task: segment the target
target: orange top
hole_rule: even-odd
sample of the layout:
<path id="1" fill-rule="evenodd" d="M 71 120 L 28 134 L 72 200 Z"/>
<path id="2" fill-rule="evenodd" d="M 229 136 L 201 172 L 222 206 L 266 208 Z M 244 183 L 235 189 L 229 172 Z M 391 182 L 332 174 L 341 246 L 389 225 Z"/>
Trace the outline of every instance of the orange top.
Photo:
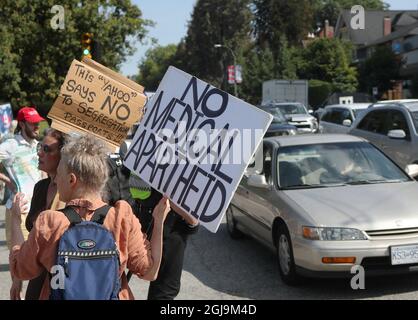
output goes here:
<path id="1" fill-rule="evenodd" d="M 11 274 L 18 279 L 25 280 L 33 279 L 40 275 L 44 269 L 50 271 L 52 266 L 56 264 L 57 251 L 60 238 L 70 225 L 69 221 L 63 213 L 58 211 L 48 210 L 41 213 L 36 220 L 27 240 L 20 246 L 14 246 L 9 256 Z M 110 209 L 104 221 L 103 226 L 113 233 L 120 255 L 121 290 L 118 297 L 122 300 L 133 300 L 134 296 L 129 288 L 124 270 L 127 268 L 141 278 L 152 267 L 153 261 L 151 254 L 151 246 L 145 235 L 141 231 L 141 226 L 138 219 L 134 215 L 128 203 L 124 201 L 118 201 L 115 206 Z M 92 202 L 85 200 L 73 200 L 67 204 L 75 209 L 83 219 L 89 221 L 92 217 L 95 210 L 105 205 L 103 201 Z M 46 277 L 40 296 L 40 300 L 49 300 L 50 288 L 50 277 Z"/>

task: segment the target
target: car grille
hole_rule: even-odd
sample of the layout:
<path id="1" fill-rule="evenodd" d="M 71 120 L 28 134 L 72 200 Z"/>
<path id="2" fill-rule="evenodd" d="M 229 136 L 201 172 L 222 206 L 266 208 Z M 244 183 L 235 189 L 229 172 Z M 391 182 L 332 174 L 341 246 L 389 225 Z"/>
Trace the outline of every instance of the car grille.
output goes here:
<path id="1" fill-rule="evenodd" d="M 418 228 L 407 228 L 405 229 L 400 229 L 380 230 L 366 231 L 366 233 L 371 239 L 392 238 L 401 238 L 414 237 L 418 237 Z"/>
<path id="2" fill-rule="evenodd" d="M 301 124 L 297 124 L 296 122 L 295 126 L 298 128 L 303 129 L 310 129 L 310 125 L 308 124 L 309 125 Z"/>

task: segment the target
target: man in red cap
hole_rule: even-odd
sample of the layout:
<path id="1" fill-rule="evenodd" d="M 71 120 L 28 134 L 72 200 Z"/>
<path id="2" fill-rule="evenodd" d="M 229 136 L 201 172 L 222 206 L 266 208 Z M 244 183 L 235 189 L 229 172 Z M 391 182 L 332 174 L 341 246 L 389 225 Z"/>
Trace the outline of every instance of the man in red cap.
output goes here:
<path id="1" fill-rule="evenodd" d="M 10 249 L 11 230 L 12 230 L 10 223 L 11 219 L 11 209 L 16 192 L 21 192 L 25 194 L 25 198 L 30 205 L 33 190 L 35 183 L 41 179 L 41 173 L 38 169 L 38 164 L 37 147 L 39 135 L 39 123 L 44 120 L 33 107 L 24 107 L 19 110 L 17 115 L 18 125 L 15 136 L 4 141 L 0 146 L 0 161 L 5 170 L 6 174 L 0 173 L 0 180 L 4 181 L 9 190 L 9 197 L 6 206 L 6 242 Z M 21 292 L 22 282 L 18 280 L 13 280 L 11 291 L 12 298 L 18 298 Z M 27 238 L 27 231 L 24 224 L 25 217 L 21 217 L 23 222 L 21 228 L 24 237 Z"/>

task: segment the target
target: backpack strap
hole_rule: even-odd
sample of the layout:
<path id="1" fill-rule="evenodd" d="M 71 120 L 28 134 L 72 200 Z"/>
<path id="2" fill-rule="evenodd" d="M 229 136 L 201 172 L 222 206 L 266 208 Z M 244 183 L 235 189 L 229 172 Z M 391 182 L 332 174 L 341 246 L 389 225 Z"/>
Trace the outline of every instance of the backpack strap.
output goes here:
<path id="1" fill-rule="evenodd" d="M 73 207 L 69 206 L 67 206 L 63 209 L 59 210 L 60 211 L 64 213 L 64 214 L 70 222 L 70 225 L 71 227 L 77 224 L 82 222 L 82 220 L 80 216 L 78 214 Z"/>
<path id="2" fill-rule="evenodd" d="M 70 222 L 71 226 L 73 226 L 77 224 L 82 222 L 82 220 L 78 213 L 77 213 L 73 207 L 69 206 L 68 206 L 63 209 L 59 210 L 60 211 L 64 213 L 67 218 Z M 91 220 L 89 221 L 94 222 L 95 222 L 102 225 L 107 214 L 111 207 L 112 206 L 106 205 L 102 207 L 95 210 L 95 211 Z"/>
<path id="3" fill-rule="evenodd" d="M 92 219 L 89 221 L 95 222 L 102 225 L 107 214 L 111 207 L 112 206 L 106 205 L 102 207 L 97 209 L 94 213 Z"/>

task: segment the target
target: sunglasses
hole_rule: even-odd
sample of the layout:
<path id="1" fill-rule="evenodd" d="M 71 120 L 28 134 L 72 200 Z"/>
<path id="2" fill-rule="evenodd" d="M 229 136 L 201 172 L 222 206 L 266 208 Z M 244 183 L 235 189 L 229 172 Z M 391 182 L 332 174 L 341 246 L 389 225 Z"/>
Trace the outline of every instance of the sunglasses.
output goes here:
<path id="1" fill-rule="evenodd" d="M 44 153 L 48 153 L 53 152 L 52 148 L 49 146 L 45 144 L 39 143 L 37 145 L 37 152 L 41 151 L 41 149 Z"/>

